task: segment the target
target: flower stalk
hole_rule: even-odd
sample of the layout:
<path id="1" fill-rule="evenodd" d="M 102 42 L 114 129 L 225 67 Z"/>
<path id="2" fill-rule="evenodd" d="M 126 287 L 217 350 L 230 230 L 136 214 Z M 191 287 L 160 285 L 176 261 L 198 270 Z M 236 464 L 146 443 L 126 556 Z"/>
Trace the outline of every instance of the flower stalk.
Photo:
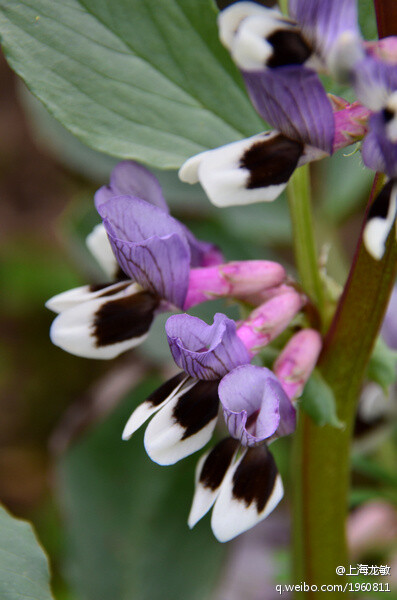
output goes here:
<path id="1" fill-rule="evenodd" d="M 340 430 L 327 426 L 318 428 L 308 416 L 301 414 L 295 440 L 294 459 L 295 488 L 294 497 L 294 523 L 295 581 L 305 581 L 311 585 L 341 584 L 343 577 L 336 575 L 336 566 L 347 567 L 347 551 L 345 537 L 345 525 L 347 516 L 350 466 L 349 458 L 351 441 L 358 396 L 375 340 L 384 315 L 397 272 L 397 246 L 394 236 L 390 235 L 385 254 L 381 261 L 376 261 L 370 257 L 363 245 L 361 236 L 348 280 L 329 331 L 325 339 L 325 345 L 320 364 L 322 374 L 334 392 L 338 416 L 344 423 L 344 429 Z M 376 176 L 367 211 L 383 183 L 383 177 Z M 298 592 L 297 597 L 311 598 L 312 593 L 308 591 L 304 597 Z M 335 595 L 340 592 L 329 592 Z"/>
<path id="2" fill-rule="evenodd" d="M 320 314 L 323 314 L 324 304 L 324 294 L 318 265 L 316 245 L 313 230 L 313 222 L 311 210 L 310 176 L 309 165 L 305 165 L 295 171 L 290 180 L 287 190 L 290 212 L 293 230 L 294 250 L 296 263 L 301 283 L 306 293 L 311 299 L 317 307 Z"/>

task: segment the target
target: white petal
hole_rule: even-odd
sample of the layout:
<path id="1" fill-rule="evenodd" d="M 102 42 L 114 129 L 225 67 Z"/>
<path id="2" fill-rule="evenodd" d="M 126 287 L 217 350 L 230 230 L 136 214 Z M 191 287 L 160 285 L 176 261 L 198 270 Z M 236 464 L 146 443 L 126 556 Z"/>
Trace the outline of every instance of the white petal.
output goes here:
<path id="1" fill-rule="evenodd" d="M 75 288 L 59 294 L 51 298 L 46 302 L 45 307 L 56 313 L 59 313 L 72 307 L 87 301 L 93 300 L 111 292 L 115 293 L 119 290 L 123 289 L 130 283 L 124 281 L 122 282 L 114 283 L 92 292 L 92 287 L 87 285 Z M 138 284 L 132 284 L 136 286 Z"/>
<path id="2" fill-rule="evenodd" d="M 192 505 L 188 520 L 189 527 L 192 528 L 210 509 L 213 505 L 220 492 L 222 483 L 229 469 L 233 468 L 233 460 L 240 444 L 231 438 L 226 438 L 210 451 L 201 457 L 197 465 L 195 477 L 195 491 Z M 213 459 L 206 474 L 203 468 L 207 460 L 211 455 Z M 222 456 L 219 455 L 219 451 L 222 451 Z"/>
<path id="3" fill-rule="evenodd" d="M 269 16 L 280 17 L 280 12 L 274 9 L 269 9 L 252 2 L 246 2 L 237 2 L 228 7 L 220 12 L 218 19 L 219 36 L 223 45 L 230 50 L 237 31 L 242 23 L 247 17 L 268 18 Z"/>
<path id="4" fill-rule="evenodd" d="M 196 467 L 195 476 L 195 490 L 192 504 L 188 519 L 188 524 L 189 528 L 193 528 L 198 521 L 208 512 L 214 503 L 219 493 L 219 487 L 215 492 L 211 489 L 203 486 L 199 484 L 199 477 L 204 463 L 210 452 L 206 452 L 199 460 Z"/>
<path id="5" fill-rule="evenodd" d="M 385 251 L 385 245 L 389 234 L 396 218 L 397 206 L 397 183 L 395 183 L 392 188 L 389 200 L 389 205 L 386 218 L 376 216 L 368 220 L 363 233 L 363 239 L 367 252 L 376 260 L 381 260 Z"/>
<path id="6" fill-rule="evenodd" d="M 143 423 L 162 408 L 181 391 L 181 387 L 185 391 L 195 384 L 195 380 L 193 380 L 187 376 L 178 384 L 175 387 L 164 399 L 161 403 L 154 404 L 148 400 L 139 405 L 133 412 L 128 420 L 123 432 L 122 437 L 123 440 L 128 440 Z"/>
<path id="7" fill-rule="evenodd" d="M 386 127 L 387 136 L 393 143 L 397 143 L 397 90 L 390 95 L 388 100 L 386 108 L 387 108 L 389 112 L 394 114 L 394 115 L 387 124 Z"/>
<path id="8" fill-rule="evenodd" d="M 283 487 L 280 475 L 278 473 L 274 481 L 274 485 L 263 509 L 259 511 L 255 502 L 253 501 L 249 504 L 243 499 L 234 497 L 233 490 L 234 483 L 233 478 L 239 466 L 246 455 L 243 455 L 228 472 L 222 484 L 220 493 L 215 503 L 212 515 L 211 524 L 214 535 L 221 542 L 225 542 L 230 540 L 252 527 L 267 517 L 275 508 L 283 496 Z"/>
<path id="9" fill-rule="evenodd" d="M 266 36 L 274 31 L 274 20 L 264 19 L 259 19 L 256 17 L 249 17 L 242 23 L 233 40 L 231 50 L 232 57 L 237 65 L 242 69 L 246 71 L 254 71 L 263 69 L 268 59 L 270 59 L 273 53 L 273 48 L 270 43 L 266 41 Z"/>
<path id="10" fill-rule="evenodd" d="M 110 296 L 101 297 L 79 304 L 61 312 L 53 322 L 50 331 L 50 337 L 53 343 L 63 349 L 77 356 L 101 359 L 111 359 L 123 352 L 138 345 L 146 339 L 148 332 L 147 330 L 138 335 L 130 337 L 113 343 L 103 342 L 98 338 L 96 322 L 102 308 L 111 305 L 113 301 L 130 298 L 137 297 L 137 291 L 142 289 L 136 284 L 132 284 L 123 290 Z M 130 324 L 126 323 L 126 327 Z"/>
<path id="11" fill-rule="evenodd" d="M 209 441 L 213 433 L 217 420 L 217 415 L 206 422 L 204 426 L 195 433 L 184 437 L 187 430 L 185 426 L 178 422 L 175 414 L 175 410 L 178 404 L 184 396 L 185 391 L 183 394 L 179 394 L 165 405 L 154 417 L 149 424 L 146 430 L 144 440 L 145 448 L 150 458 L 155 462 L 161 465 L 170 465 L 186 457 L 200 449 Z M 193 407 L 196 400 L 194 397 L 196 386 L 193 386 L 191 394 Z M 195 419 L 195 413 L 193 409 L 191 419 Z M 188 424 L 194 425 L 194 422 Z M 199 398 L 196 402 L 200 402 Z"/>
<path id="12" fill-rule="evenodd" d="M 219 207 L 248 204 L 265 201 L 272 201 L 279 196 L 286 186 L 287 182 L 279 184 L 248 188 L 251 173 L 247 168 L 240 166 L 245 154 L 260 142 L 271 145 L 271 141 L 280 134 L 276 131 L 269 131 L 201 154 L 192 158 L 182 166 L 180 174 L 185 181 L 193 180 L 192 173 L 196 168 L 199 181 L 213 204 Z"/>
<path id="13" fill-rule="evenodd" d="M 204 156 L 208 154 L 209 151 L 205 151 L 194 156 L 188 159 L 180 168 L 178 174 L 179 179 L 185 183 L 194 184 L 199 181 L 198 170 L 202 160 Z"/>
<path id="14" fill-rule="evenodd" d="M 98 224 L 86 238 L 86 244 L 90 251 L 109 278 L 115 278 L 120 268 L 115 257 L 108 238 L 105 228 L 103 224 Z"/>

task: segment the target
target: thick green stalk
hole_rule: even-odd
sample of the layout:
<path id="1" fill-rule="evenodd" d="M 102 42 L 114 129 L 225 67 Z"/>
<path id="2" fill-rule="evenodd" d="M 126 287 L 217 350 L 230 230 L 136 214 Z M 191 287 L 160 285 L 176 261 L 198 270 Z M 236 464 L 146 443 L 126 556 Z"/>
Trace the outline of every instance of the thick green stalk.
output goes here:
<path id="1" fill-rule="evenodd" d="M 321 315 L 323 313 L 324 303 L 324 295 L 319 270 L 316 247 L 313 230 L 313 223 L 311 209 L 311 198 L 310 175 L 309 165 L 305 165 L 295 171 L 289 183 L 287 191 L 293 230 L 294 248 L 295 259 L 301 283 L 306 293 L 311 299 L 317 307 Z"/>
<path id="2" fill-rule="evenodd" d="M 310 585 L 336 584 L 343 585 L 344 578 L 336 574 L 336 566 L 347 566 L 347 554 L 345 538 L 345 525 L 348 505 L 350 446 L 358 395 L 375 340 L 386 309 L 388 300 L 397 272 L 397 245 L 393 233 L 389 238 L 386 254 L 381 261 L 375 261 L 367 253 L 360 240 L 348 280 L 326 339 L 320 363 L 322 374 L 332 388 L 336 399 L 338 416 L 346 424 L 343 430 L 316 426 L 308 416 L 301 415 L 295 440 L 294 457 L 295 492 L 294 497 L 294 522 L 295 582 L 304 581 Z M 375 180 L 371 201 L 381 186 L 384 179 L 379 177 Z M 297 597 L 311 598 L 315 594 L 310 591 L 303 594 L 298 593 Z M 338 595 L 340 591 L 328 592 L 327 598 Z"/>

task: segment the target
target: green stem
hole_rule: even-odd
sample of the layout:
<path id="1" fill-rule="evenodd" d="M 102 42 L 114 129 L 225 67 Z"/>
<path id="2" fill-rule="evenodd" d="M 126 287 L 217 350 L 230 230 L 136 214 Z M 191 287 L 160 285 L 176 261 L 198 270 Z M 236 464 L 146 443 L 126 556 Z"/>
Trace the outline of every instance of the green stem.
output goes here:
<path id="1" fill-rule="evenodd" d="M 345 579 L 336 574 L 336 567 L 340 565 L 347 567 L 347 554 L 345 538 L 345 526 L 348 506 L 350 446 L 358 396 L 377 334 L 384 315 L 397 272 L 397 245 L 393 233 L 389 238 L 385 255 L 381 261 L 375 261 L 368 254 L 363 246 L 361 236 L 348 280 L 326 339 L 320 363 L 321 372 L 334 391 L 339 418 L 346 424 L 342 431 L 328 426 L 322 428 L 315 425 L 308 416 L 301 414 L 295 439 L 294 458 L 295 487 L 294 492 L 294 530 L 295 582 L 304 581 L 310 585 L 336 584 L 343 585 Z M 383 182 L 383 178 L 378 176 L 375 180 L 369 207 Z M 314 592 L 307 592 L 296 596 L 308 598 L 314 596 Z M 340 591 L 327 593 L 327 598 L 337 597 Z"/>
<path id="2" fill-rule="evenodd" d="M 305 165 L 295 171 L 289 183 L 287 191 L 293 230 L 294 248 L 295 260 L 301 283 L 306 293 L 318 308 L 320 314 L 323 314 L 324 304 L 324 297 L 322 284 L 319 271 L 316 247 L 313 230 L 313 224 L 311 210 L 311 199 L 310 176 L 309 165 Z"/>

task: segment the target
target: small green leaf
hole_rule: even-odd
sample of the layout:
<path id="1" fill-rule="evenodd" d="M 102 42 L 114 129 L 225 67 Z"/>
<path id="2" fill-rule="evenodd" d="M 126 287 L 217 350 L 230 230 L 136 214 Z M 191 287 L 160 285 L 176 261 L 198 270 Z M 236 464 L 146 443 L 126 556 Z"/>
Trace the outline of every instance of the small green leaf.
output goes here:
<path id="1" fill-rule="evenodd" d="M 335 399 L 332 390 L 325 381 L 319 372 L 315 370 L 306 385 L 303 393 L 300 399 L 299 405 L 313 420 L 318 426 L 330 425 L 336 428 L 343 428 L 343 423 L 337 418 Z"/>
<path id="2" fill-rule="evenodd" d="M 53 600 L 49 583 L 50 576 L 47 559 L 35 536 L 31 525 L 27 522 L 14 518 L 0 505 L 0 600 Z"/>
<path id="3" fill-rule="evenodd" d="M 367 374 L 368 379 L 377 383 L 387 392 L 389 386 L 396 382 L 397 376 L 397 352 L 394 350 L 388 347 L 381 337 L 379 337 L 375 345 L 373 353 L 369 362 Z"/>
<path id="4" fill-rule="evenodd" d="M 89 146 L 113 156 L 135 159 L 160 168 L 176 168 L 191 155 L 254 134 L 264 129 L 263 123 L 254 110 L 244 89 L 241 76 L 218 39 L 215 5 L 211 0 L 85 0 L 34 0 L 26 1 L 3 0 L 0 7 L 0 31 L 3 49 L 10 64 L 51 113 L 73 133 Z"/>

